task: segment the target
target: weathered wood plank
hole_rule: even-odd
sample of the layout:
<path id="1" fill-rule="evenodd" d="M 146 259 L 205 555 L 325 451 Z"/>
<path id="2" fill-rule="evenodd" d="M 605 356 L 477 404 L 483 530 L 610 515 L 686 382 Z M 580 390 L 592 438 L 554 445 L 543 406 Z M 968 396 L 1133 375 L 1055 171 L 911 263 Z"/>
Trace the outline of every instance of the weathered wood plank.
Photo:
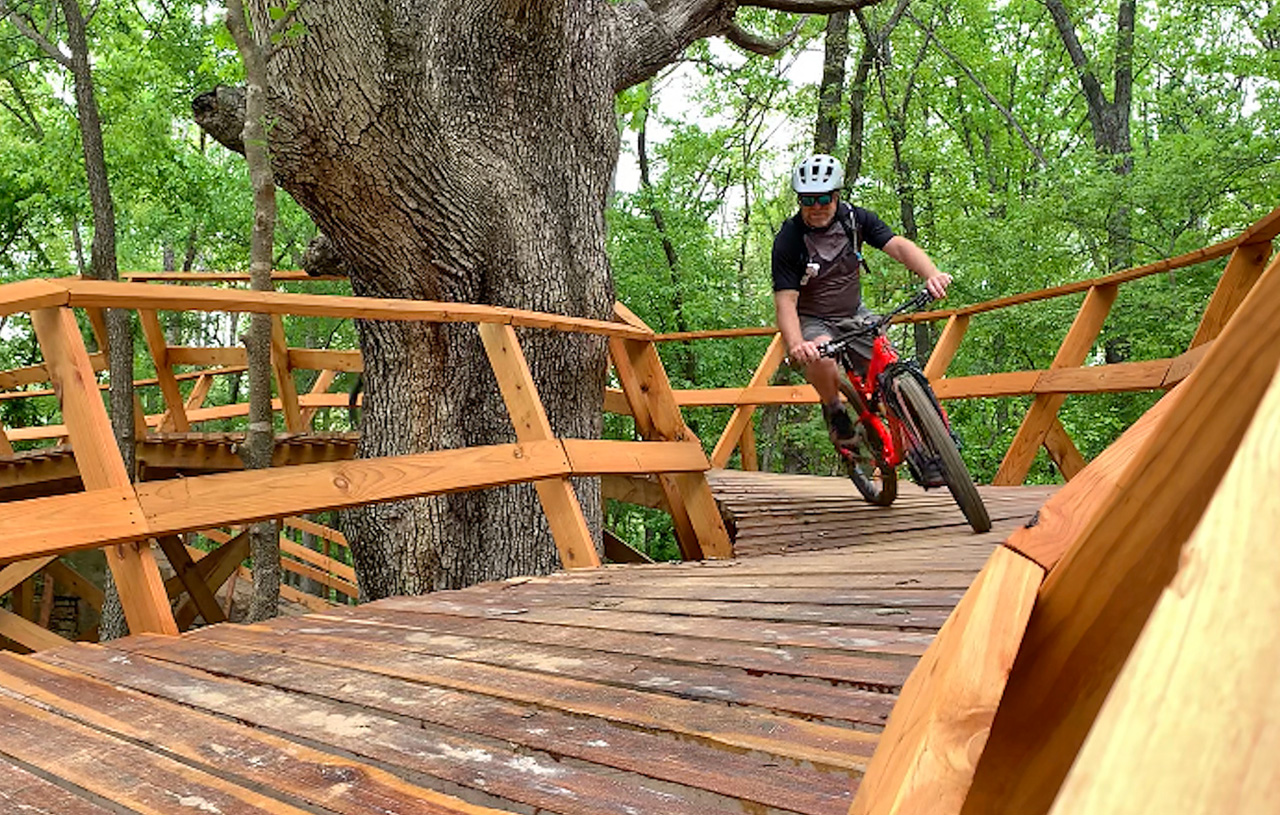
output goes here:
<path id="1" fill-rule="evenodd" d="M 75 790 L 59 786 L 4 758 L 0 758 L 0 809 L 6 812 L 28 815 L 115 815 L 112 811 L 103 808 L 83 797 Z"/>

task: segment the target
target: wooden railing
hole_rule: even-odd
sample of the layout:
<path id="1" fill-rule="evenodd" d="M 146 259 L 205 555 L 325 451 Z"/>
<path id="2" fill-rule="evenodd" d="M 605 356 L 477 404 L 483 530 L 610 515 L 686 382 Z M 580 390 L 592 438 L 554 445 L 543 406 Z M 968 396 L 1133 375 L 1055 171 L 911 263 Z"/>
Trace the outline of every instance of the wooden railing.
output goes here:
<path id="1" fill-rule="evenodd" d="M 652 331 L 637 322 L 606 322 L 471 305 L 224 290 L 78 280 L 34 280 L 0 287 L 0 315 L 29 312 L 45 361 L 9 381 L 49 382 L 61 406 L 63 424 L 44 432 L 69 439 L 84 491 L 0 503 L 0 564 L 0 595 L 8 592 L 65 553 L 104 546 L 132 632 L 176 633 L 179 627 L 148 540 L 159 542 L 196 612 L 211 620 L 220 614 L 209 587 L 213 577 L 231 574 L 244 555 L 237 547 L 244 537 L 228 535 L 219 550 L 194 561 L 180 536 L 348 506 L 534 481 L 565 568 L 591 567 L 601 563 L 570 481 L 573 476 L 656 474 L 671 507 L 682 552 L 686 558 L 731 557 L 729 539 L 703 473 L 710 466 L 698 440 L 685 426 L 652 342 Z M 349 352 L 294 353 L 283 344 L 283 315 L 437 322 L 476 323 L 514 426 L 517 442 L 375 459 L 339 461 L 132 483 L 114 440 L 95 371 L 72 309 L 87 309 L 96 323 L 101 308 L 138 309 L 167 409 L 155 425 L 185 431 L 197 414 L 207 370 L 184 399 L 172 367 L 197 356 L 166 346 L 156 312 L 163 310 L 271 313 L 277 324 L 272 352 L 280 403 L 288 429 L 303 429 L 305 412 L 317 406 L 293 391 L 292 362 L 323 363 L 331 371 L 353 363 Z M 558 438 L 553 435 L 514 330 L 516 326 L 605 336 L 643 442 Z M 19 615 L 0 610 L 0 634 L 31 647 L 47 647 L 49 633 Z M 345 592 L 353 588 L 349 581 L 333 586 Z"/>
<path id="2" fill-rule="evenodd" d="M 957 308 L 899 317 L 900 323 L 946 321 L 924 369 L 939 398 L 946 400 L 1029 395 L 1034 398 L 992 482 L 997 485 L 1023 484 L 1042 445 L 1067 480 L 1086 466 L 1083 458 L 1057 417 L 1067 395 L 1170 389 L 1192 372 L 1262 273 L 1271 255 L 1272 242 L 1280 230 L 1280 208 L 1235 238 L 1187 254 L 1102 277 Z M 1185 268 L 1230 256 L 1187 351 L 1173 358 L 1102 365 L 1083 364 L 1124 284 L 1157 274 Z M 950 378 L 946 376 L 974 317 L 1083 292 L 1085 297 L 1049 368 Z M 655 343 L 767 336 L 774 337 L 745 387 L 677 390 L 674 397 L 681 407 L 734 407 L 733 411 L 711 455 L 712 466 L 726 467 L 735 449 L 740 449 L 743 469 L 754 469 L 757 457 L 752 429 L 752 412 L 761 405 L 816 404 L 819 398 L 811 385 L 768 386 L 787 355 L 776 329 L 769 327 L 655 334 Z M 606 409 L 625 414 L 628 405 L 620 392 L 606 394 Z"/>

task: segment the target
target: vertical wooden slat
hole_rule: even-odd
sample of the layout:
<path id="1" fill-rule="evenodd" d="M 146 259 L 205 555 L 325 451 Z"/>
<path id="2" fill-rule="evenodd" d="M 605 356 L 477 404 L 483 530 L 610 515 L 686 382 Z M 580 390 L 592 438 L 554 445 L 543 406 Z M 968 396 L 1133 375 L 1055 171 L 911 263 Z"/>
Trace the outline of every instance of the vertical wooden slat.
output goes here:
<path id="1" fill-rule="evenodd" d="M 1005 547 L 997 547 L 907 679 L 849 811 L 850 815 L 957 815 L 966 793 L 1045 572 L 1038 564 Z"/>
<path id="2" fill-rule="evenodd" d="M 200 571 L 196 566 L 180 537 L 176 535 L 166 535 L 155 538 L 182 585 L 208 625 L 226 621 L 222 610 Z"/>
<path id="3" fill-rule="evenodd" d="M 738 447 L 745 429 L 750 426 L 755 407 L 754 405 L 738 405 L 734 410 L 710 457 L 711 465 L 718 468 L 726 466 L 734 449 Z M 775 334 L 762 359 L 752 376 L 747 387 L 765 386 L 786 357 L 787 349 L 780 333 Z"/>
<path id="4" fill-rule="evenodd" d="M 744 426 L 739 446 L 740 450 L 740 457 L 743 470 L 748 471 L 758 471 L 759 467 L 755 432 L 753 423 L 749 422 Z"/>
<path id="5" fill-rule="evenodd" d="M 296 386 L 292 374 L 292 369 L 289 359 L 287 343 L 282 315 L 272 315 L 272 338 L 271 357 L 277 383 L 277 388 L 288 432 L 295 433 L 304 432 L 306 427 L 301 414 Z"/>
<path id="6" fill-rule="evenodd" d="M 509 325 L 481 323 L 479 331 L 519 441 L 524 442 L 555 439 L 554 435 L 514 329 Z M 600 559 L 572 484 L 568 477 L 539 480 L 535 486 L 551 529 L 564 569 L 593 568 L 600 566 Z"/>
<path id="7" fill-rule="evenodd" d="M 2 426 L 0 426 L 0 456 L 13 456 L 15 452 L 7 435 L 4 431 Z"/>
<path id="8" fill-rule="evenodd" d="M 59 395 L 65 424 L 73 445 L 73 453 L 86 490 L 107 489 L 131 489 L 131 483 L 113 436 L 109 419 L 73 314 L 69 308 L 34 310 L 31 318 L 55 388 Z M 131 632 L 176 634 L 177 630 L 151 548 L 145 541 L 106 547 L 106 553 Z"/>
<path id="9" fill-rule="evenodd" d="M 106 323 L 105 312 L 102 308 L 92 307 L 84 309 L 89 320 L 97 345 L 98 353 L 105 355 L 108 350 L 108 332 Z"/>
<path id="10" fill-rule="evenodd" d="M 967 815 L 1038 815 L 1047 812 L 1102 704 L 1158 598 L 1178 570 L 1183 547 L 1229 465 L 1262 397 L 1280 369 L 1280 264 L 1273 260 L 1196 370 L 1170 395 L 1176 395 L 1158 429 L 1133 456 L 1116 491 L 1077 537 L 1045 581 L 963 812 Z"/>
<path id="11" fill-rule="evenodd" d="M 614 364 L 640 433 L 650 440 L 679 441 L 700 444 L 685 424 L 653 342 L 612 338 L 610 344 Z M 660 474 L 658 478 L 668 501 L 682 555 L 687 559 L 732 557 L 732 548 L 728 534 L 704 473 L 683 473 L 679 474 Z"/>
<path id="12" fill-rule="evenodd" d="M 1280 801 L 1280 598 L 1274 582 L 1280 571 L 1280 548 L 1273 544 L 1280 523 L 1280 419 L 1280 376 L 1276 377 L 1259 407 L 1225 478 L 1181 556 L 1177 575 L 1161 596 L 1081 750 L 1051 811 L 1055 815 L 1090 815 L 1109 812 L 1130 815 L 1207 815 L 1275 812 Z"/>
<path id="13" fill-rule="evenodd" d="M 337 376 L 337 370 L 325 369 L 320 372 L 309 393 L 313 395 L 326 393 Z M 312 407 L 301 409 L 301 420 L 305 429 L 312 430 L 314 418 L 319 409 Z"/>
<path id="14" fill-rule="evenodd" d="M 1216 338 L 1255 283 L 1265 267 L 1272 250 L 1272 243 L 1268 241 L 1238 246 L 1233 252 L 1208 304 L 1188 350 L 1195 348 Z"/>
<path id="15" fill-rule="evenodd" d="M 966 332 L 970 322 L 970 315 L 953 315 L 949 317 L 940 337 L 934 348 L 924 369 L 925 376 L 931 381 L 942 378 L 955 356 Z"/>
<path id="16" fill-rule="evenodd" d="M 1022 484 L 1046 435 L 1056 420 L 1058 412 L 1067 397 L 1062 394 L 1042 394 L 1036 396 L 998 470 L 992 484 L 1002 486 L 1014 486 Z M 1109 312 L 1118 292 L 1117 284 L 1091 287 L 1049 369 L 1077 367 L 1083 363 Z"/>
<path id="17" fill-rule="evenodd" d="M 190 426 L 185 410 L 185 403 L 168 359 L 168 347 L 156 310 L 138 310 L 139 318 L 145 339 L 155 365 L 158 383 L 166 405 L 165 417 L 159 427 L 159 431 L 174 430 L 181 432 L 190 432 Z"/>

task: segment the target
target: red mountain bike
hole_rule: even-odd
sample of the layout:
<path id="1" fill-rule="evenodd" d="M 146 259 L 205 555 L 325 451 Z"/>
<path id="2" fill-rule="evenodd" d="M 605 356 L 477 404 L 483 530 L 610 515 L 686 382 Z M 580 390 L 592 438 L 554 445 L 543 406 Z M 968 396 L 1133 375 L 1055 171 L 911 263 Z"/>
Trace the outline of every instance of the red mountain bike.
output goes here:
<path id="1" fill-rule="evenodd" d="M 959 452 L 957 439 L 950 427 L 949 420 L 917 362 L 901 359 L 887 337 L 887 327 L 894 316 L 924 307 L 934 298 L 924 289 L 893 310 L 818 347 L 820 355 L 835 359 L 845 371 L 849 381 L 841 380 L 840 385 L 856 415 L 854 440 L 836 445 L 853 484 L 869 503 L 888 507 L 897 498 L 897 467 L 905 462 L 913 480 L 927 489 L 946 485 L 975 532 L 987 532 L 991 527 L 988 513 Z M 864 345 L 870 339 L 873 350 L 864 375 L 859 375 L 863 360 L 852 350 L 859 340 Z"/>

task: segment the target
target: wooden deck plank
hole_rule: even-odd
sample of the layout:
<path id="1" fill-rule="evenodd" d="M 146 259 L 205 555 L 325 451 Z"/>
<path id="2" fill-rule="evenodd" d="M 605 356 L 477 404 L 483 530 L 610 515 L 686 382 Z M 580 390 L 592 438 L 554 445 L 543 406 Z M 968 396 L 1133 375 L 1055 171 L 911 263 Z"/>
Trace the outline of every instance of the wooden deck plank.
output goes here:
<path id="1" fill-rule="evenodd" d="M 82 795 L 88 795 L 82 790 L 71 790 L 57 785 L 5 758 L 0 758 L 0 810 L 11 813 L 21 813 L 25 815 L 114 815 L 113 811 L 102 807 Z"/>

